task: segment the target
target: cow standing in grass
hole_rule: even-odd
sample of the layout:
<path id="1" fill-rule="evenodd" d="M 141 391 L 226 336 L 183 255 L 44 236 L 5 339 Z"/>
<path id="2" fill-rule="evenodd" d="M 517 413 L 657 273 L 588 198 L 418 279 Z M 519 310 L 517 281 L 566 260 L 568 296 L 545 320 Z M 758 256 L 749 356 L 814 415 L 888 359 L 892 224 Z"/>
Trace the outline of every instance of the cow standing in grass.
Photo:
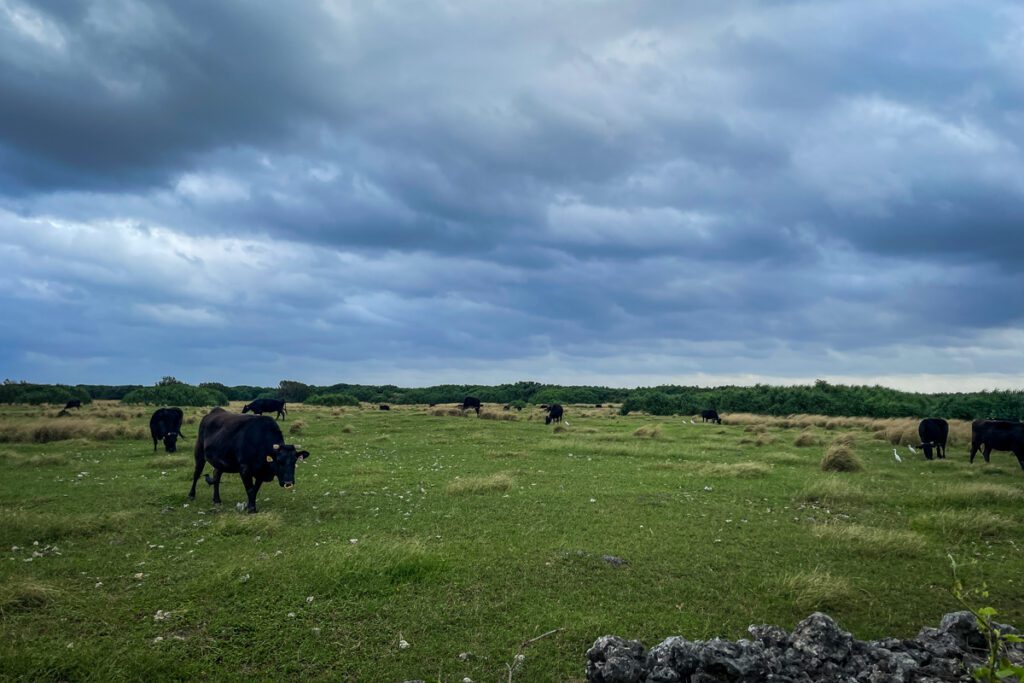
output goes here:
<path id="1" fill-rule="evenodd" d="M 286 417 L 285 401 L 276 399 L 261 398 L 243 406 L 242 413 L 245 414 L 251 412 L 256 415 L 262 415 L 263 413 L 276 412 L 278 420 Z"/>
<path id="2" fill-rule="evenodd" d="M 63 410 L 67 410 L 71 408 L 76 408 L 81 409 L 81 400 L 75 399 L 67 401 L 67 402 Z"/>
<path id="3" fill-rule="evenodd" d="M 920 445 L 927 460 L 933 460 L 933 448 L 935 456 L 941 459 L 945 459 L 945 450 L 948 438 L 949 426 L 946 420 L 938 418 L 925 418 L 920 422 L 918 432 L 921 441 Z"/>
<path id="4" fill-rule="evenodd" d="M 295 480 L 295 465 L 299 459 L 305 460 L 310 454 L 305 451 L 298 451 L 296 446 L 287 444 L 276 422 L 271 417 L 233 414 L 216 407 L 200 423 L 195 449 L 195 467 L 193 481 L 188 497 L 194 500 L 196 484 L 207 462 L 213 467 L 213 477 L 206 475 L 206 482 L 214 487 L 213 504 L 221 504 L 219 489 L 222 473 L 239 473 L 247 495 L 247 512 L 256 513 L 256 496 L 263 483 L 272 481 L 276 477 L 283 488 L 293 488 Z"/>
<path id="5" fill-rule="evenodd" d="M 549 424 L 552 422 L 561 422 L 564 412 L 563 407 L 559 404 L 551 404 L 547 410 L 548 414 L 545 418 L 545 425 Z"/>
<path id="6" fill-rule="evenodd" d="M 721 424 L 721 419 L 719 415 L 716 410 L 710 409 L 702 410 L 701 413 L 702 422 L 711 422 Z"/>
<path id="7" fill-rule="evenodd" d="M 982 448 L 982 454 L 986 463 L 990 462 L 990 454 L 992 450 L 1011 451 L 1017 458 L 1022 469 L 1024 469 L 1024 424 L 1015 421 L 995 420 L 975 420 L 972 424 L 972 441 L 970 453 L 970 460 L 972 464 L 978 451 Z"/>
<path id="8" fill-rule="evenodd" d="M 176 449 L 176 442 L 181 433 L 181 427 L 183 420 L 183 411 L 179 408 L 174 407 L 170 408 L 161 408 L 156 410 L 150 418 L 150 427 L 154 452 L 157 450 L 157 441 L 163 439 L 166 453 L 174 453 Z"/>
<path id="9" fill-rule="evenodd" d="M 473 408 L 478 416 L 481 410 L 481 402 L 479 398 L 470 396 L 466 396 L 460 407 L 460 410 L 464 411 Z"/>

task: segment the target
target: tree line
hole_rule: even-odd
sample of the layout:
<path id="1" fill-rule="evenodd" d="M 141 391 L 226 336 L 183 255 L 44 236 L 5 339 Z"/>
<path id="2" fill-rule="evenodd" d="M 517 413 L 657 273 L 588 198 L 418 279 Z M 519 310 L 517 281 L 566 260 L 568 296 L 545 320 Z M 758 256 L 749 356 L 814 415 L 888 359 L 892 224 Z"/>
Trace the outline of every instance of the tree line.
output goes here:
<path id="1" fill-rule="evenodd" d="M 565 386 L 526 381 L 492 386 L 449 384 L 418 388 L 405 388 L 394 385 L 367 385 L 343 383 L 319 386 L 284 379 L 275 387 L 244 385 L 229 386 L 211 381 L 192 386 L 166 376 L 153 386 L 131 385 L 49 385 L 5 380 L 0 387 L 0 403 L 57 404 L 74 398 L 86 403 L 96 400 L 118 400 L 130 404 L 197 406 L 225 405 L 229 401 L 249 401 L 259 398 L 276 398 L 292 403 L 308 403 L 314 405 L 354 405 L 360 402 L 398 404 L 448 404 L 461 402 L 466 395 L 476 396 L 484 402 L 519 406 L 547 404 L 617 404 L 621 413 L 640 412 L 656 415 L 691 415 L 709 407 L 723 413 L 742 412 L 771 415 L 811 414 L 884 418 L 933 416 L 960 419 L 991 417 L 1018 419 L 1024 418 L 1024 390 L 936 393 L 907 392 L 880 386 L 838 385 L 819 380 L 812 385 L 774 386 L 769 385 L 705 387 L 669 385 L 628 389 L 596 386 Z"/>

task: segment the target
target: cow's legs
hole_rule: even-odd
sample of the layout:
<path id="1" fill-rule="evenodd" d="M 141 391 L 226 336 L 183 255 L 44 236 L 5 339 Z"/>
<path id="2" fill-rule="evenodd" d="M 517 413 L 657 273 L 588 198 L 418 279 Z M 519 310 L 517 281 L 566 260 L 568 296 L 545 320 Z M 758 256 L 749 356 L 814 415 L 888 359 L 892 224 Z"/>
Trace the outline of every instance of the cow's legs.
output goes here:
<path id="1" fill-rule="evenodd" d="M 208 484 L 214 486 L 213 497 L 213 504 L 217 505 L 221 504 L 221 499 L 219 489 L 223 472 L 221 470 L 214 468 L 214 474 L 212 478 L 208 475 L 205 477 Z"/>
<path id="2" fill-rule="evenodd" d="M 248 474 L 241 474 L 242 481 L 248 497 L 247 512 L 252 513 L 256 513 L 256 497 L 262 482 L 258 480 L 254 480 L 252 476 Z"/>
<path id="3" fill-rule="evenodd" d="M 1023 471 L 1024 469 L 1024 450 L 1019 450 L 1014 452 Z"/>
<path id="4" fill-rule="evenodd" d="M 196 484 L 202 473 L 205 466 L 205 458 L 197 457 L 195 463 L 195 467 L 192 485 L 188 497 L 191 500 L 195 498 L 196 492 Z"/>
<path id="5" fill-rule="evenodd" d="M 974 443 L 973 440 L 970 451 L 970 457 L 969 461 L 972 465 L 981 444 Z"/>
<path id="6" fill-rule="evenodd" d="M 992 448 L 990 445 L 986 444 L 982 453 L 986 463 L 990 463 L 990 455 Z"/>

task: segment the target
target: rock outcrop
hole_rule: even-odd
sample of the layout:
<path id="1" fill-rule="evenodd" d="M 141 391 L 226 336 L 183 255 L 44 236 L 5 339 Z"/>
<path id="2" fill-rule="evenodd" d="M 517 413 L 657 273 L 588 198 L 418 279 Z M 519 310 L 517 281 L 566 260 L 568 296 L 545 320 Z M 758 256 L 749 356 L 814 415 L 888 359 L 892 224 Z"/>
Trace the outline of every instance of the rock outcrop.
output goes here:
<path id="1" fill-rule="evenodd" d="M 826 614 L 815 613 L 797 625 L 792 634 L 777 626 L 757 625 L 748 628 L 751 638 L 734 642 L 722 640 L 690 641 L 680 636 L 671 637 L 647 651 L 639 641 L 626 640 L 615 636 L 602 636 L 587 652 L 587 680 L 591 683 L 753 683 L 757 682 L 798 683 L 824 682 L 841 683 L 928 683 L 972 680 L 968 672 L 983 661 L 986 651 L 986 642 L 973 614 L 965 611 L 945 615 L 937 628 L 924 627 L 914 639 L 887 638 L 875 641 L 858 641 Z M 1024 664 L 1024 645 L 1012 645 L 1007 652 L 1012 662 Z M 1018 633 L 1012 626 L 997 625 L 1003 633 Z"/>

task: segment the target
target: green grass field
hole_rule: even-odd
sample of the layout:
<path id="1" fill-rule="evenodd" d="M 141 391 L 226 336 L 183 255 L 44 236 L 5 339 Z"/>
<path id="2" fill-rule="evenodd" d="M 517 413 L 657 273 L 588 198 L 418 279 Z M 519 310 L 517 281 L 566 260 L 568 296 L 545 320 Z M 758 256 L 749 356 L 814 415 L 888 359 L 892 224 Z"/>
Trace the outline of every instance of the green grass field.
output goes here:
<path id="1" fill-rule="evenodd" d="M 789 629 L 813 610 L 826 611 L 858 637 L 910 636 L 955 608 L 947 553 L 970 565 L 962 575 L 969 585 L 987 584 L 1001 619 L 1024 626 L 1024 475 L 1009 452 L 969 465 L 964 441 L 951 445 L 947 461 L 926 462 L 903 447 L 897 464 L 884 434 L 844 422 L 802 429 L 774 420 L 692 425 L 686 418 L 618 417 L 612 409 L 566 407 L 569 426 L 557 430 L 526 410 L 509 420 L 435 414 L 423 407 L 394 406 L 391 411 L 293 407 L 281 426 L 288 440 L 312 452 L 298 468 L 295 491 L 265 485 L 254 516 L 235 509 L 246 497 L 237 475 L 224 475 L 222 508 L 214 509 L 206 484 L 190 504 L 193 439 L 184 439 L 177 454 L 153 453 L 147 427 L 150 410 L 98 402 L 76 416 L 56 418 L 57 407 L 0 406 L 0 678 L 29 680 L 308 679 L 371 681 L 505 681 L 517 652 L 526 658 L 512 674 L 515 681 L 582 681 L 584 653 L 597 637 L 611 633 L 654 644 L 667 636 L 743 638 L 750 623 L 775 623 Z M 825 473 L 819 463 L 836 437 L 848 438 L 864 469 L 853 473 Z M 186 408 L 185 432 L 194 438 L 202 411 Z M 523 648 L 522 643 L 554 629 L 562 629 Z"/>

